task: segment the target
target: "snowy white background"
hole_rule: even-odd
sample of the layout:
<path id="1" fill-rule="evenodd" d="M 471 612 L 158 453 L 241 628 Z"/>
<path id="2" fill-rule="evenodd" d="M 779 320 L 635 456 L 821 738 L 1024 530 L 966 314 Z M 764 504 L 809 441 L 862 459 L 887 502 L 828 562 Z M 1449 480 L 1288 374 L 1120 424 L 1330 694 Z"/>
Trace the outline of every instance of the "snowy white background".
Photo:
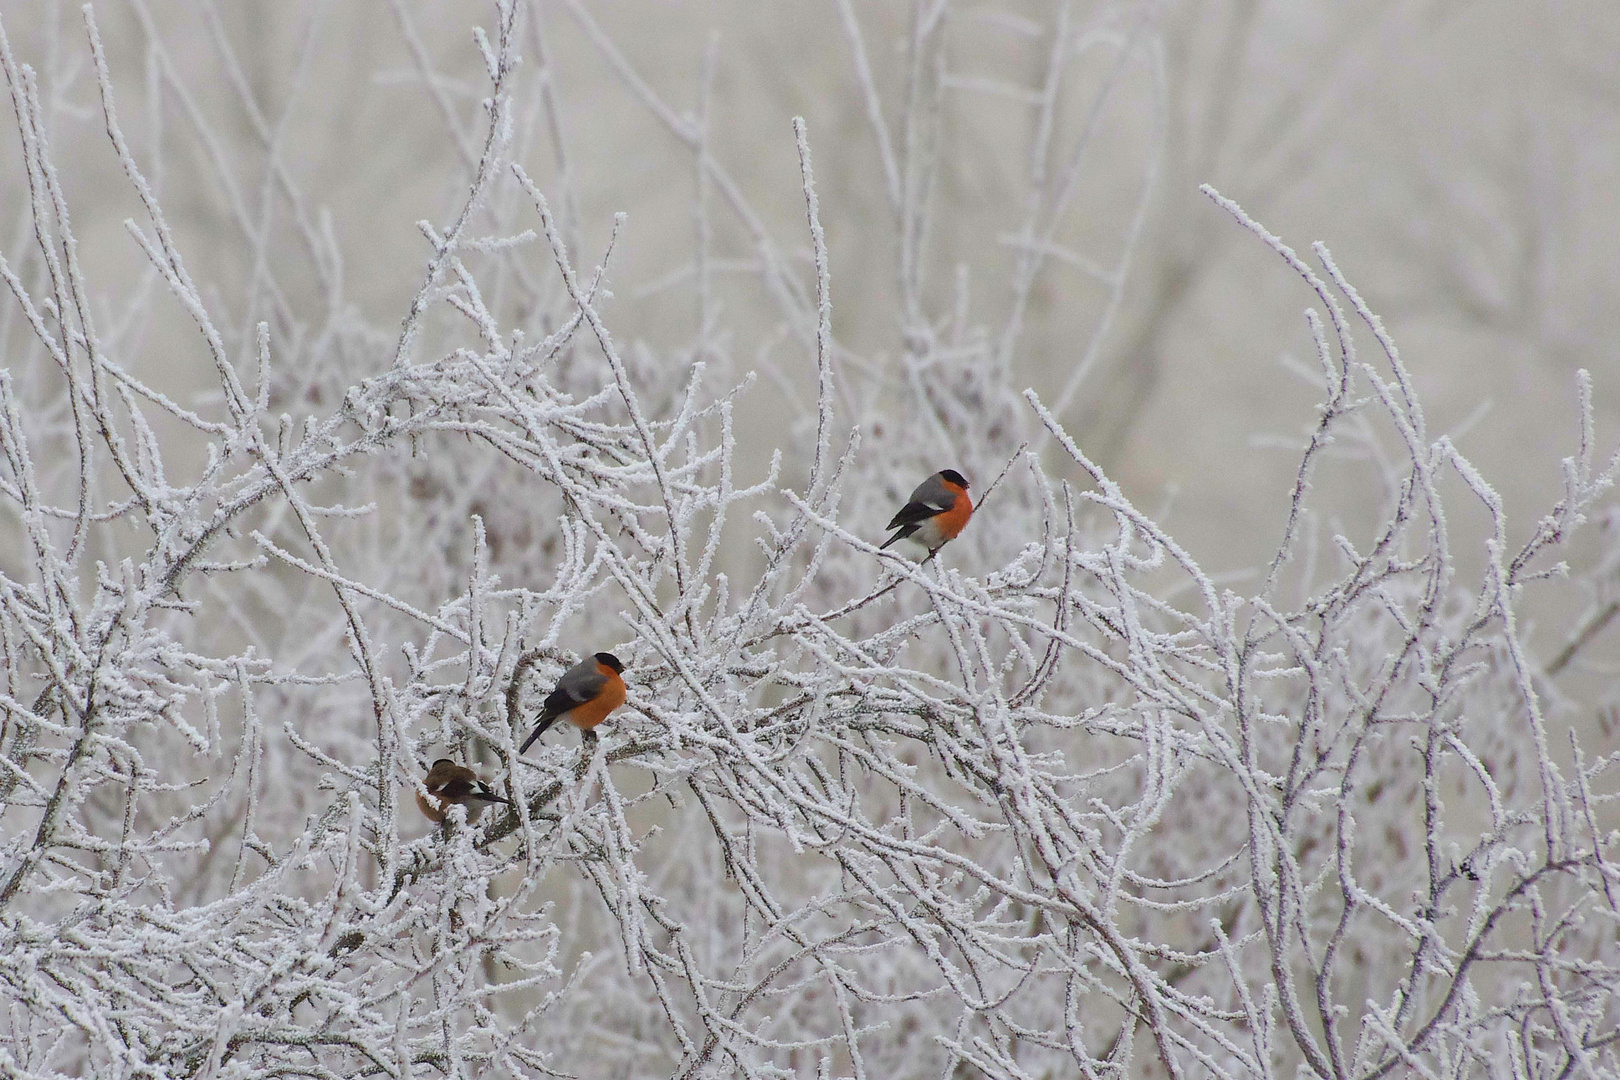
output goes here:
<path id="1" fill-rule="evenodd" d="M 1615 277 L 1620 18 L 1603 5 L 1392 3 L 1319 11 L 1254 4 L 418 4 L 8 6 L 3 62 L 14 118 L 0 161 L 0 576 L 0 1070 L 9 1075 L 1602 1076 L 1618 1069 L 1614 778 L 1617 628 Z M 594 752 L 558 734 L 513 760 L 542 694 L 578 655 L 605 647 L 626 659 L 632 697 Z M 872 549 L 910 486 L 939 466 L 963 468 L 988 504 L 963 537 L 924 567 Z M 479 765 L 520 809 L 437 831 L 415 814 L 413 782 L 442 753 Z"/>

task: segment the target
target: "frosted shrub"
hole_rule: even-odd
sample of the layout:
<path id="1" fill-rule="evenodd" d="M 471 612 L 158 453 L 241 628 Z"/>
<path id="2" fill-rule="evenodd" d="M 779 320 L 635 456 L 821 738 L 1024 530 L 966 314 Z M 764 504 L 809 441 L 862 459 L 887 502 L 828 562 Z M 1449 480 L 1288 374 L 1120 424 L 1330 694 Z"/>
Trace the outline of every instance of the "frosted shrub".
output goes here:
<path id="1" fill-rule="evenodd" d="M 1310 264 L 1212 191 L 1213 200 L 1309 284 L 1321 401 L 1271 565 L 1224 588 L 1109 479 L 1034 392 L 1016 393 L 1006 358 L 1038 258 L 1015 260 L 1008 333 L 933 308 L 904 264 L 894 371 L 844 350 L 830 330 L 835 301 L 804 126 L 796 130 L 808 225 L 791 240 L 756 231 L 753 271 L 805 362 L 760 360 L 791 405 L 770 467 L 741 455 L 734 423 L 751 390 L 715 326 L 703 200 L 692 288 L 703 310 L 694 347 L 661 355 L 617 343 L 599 300 L 611 248 L 593 270 L 511 148 L 529 85 L 516 55 L 529 11 L 503 3 L 480 46 L 491 85 L 463 212 L 428 239 L 421 287 L 397 330 L 368 327 L 344 307 L 301 310 L 280 286 L 265 220 L 299 235 L 316 281 L 333 283 L 330 247 L 265 129 L 264 206 L 241 205 L 259 268 L 229 301 L 198 285 L 119 123 L 113 72 L 88 9 L 88 83 L 144 218 L 128 227 L 149 262 L 141 283 L 101 295 L 82 267 L 33 72 L 0 40 L 22 149 L 28 245 L 6 249 L 0 435 L 8 550 L 0 560 L 0 1072 L 13 1076 L 384 1076 L 1599 1077 L 1619 1070 L 1613 777 L 1544 709 L 1546 673 L 1515 618 L 1528 590 L 1588 588 L 1558 563 L 1611 488 L 1617 464 L 1597 458 L 1586 381 L 1562 490 L 1520 544 L 1488 482 L 1426 420 L 1396 346 L 1321 246 Z M 602 647 L 625 659 L 631 699 L 593 746 L 556 733 L 515 758 L 543 694 L 579 655 Z M 878 549 L 879 525 L 916 480 L 947 464 L 969 472 L 982 510 L 962 538 L 923 564 Z M 132 370 L 145 316 L 173 304 L 193 322 L 212 391 L 177 401 Z M 411 804 L 427 762 L 446 754 L 479 766 L 517 805 L 431 829 Z M 903 236 L 926 232 L 929 139 L 894 141 L 863 73 Z M 1330 528 L 1311 481 L 1345 456 L 1365 460 L 1379 516 Z M 699 174 L 735 215 L 749 211 L 690 123 Z M 1447 518 L 1484 511 L 1483 548 Z M 1574 650 L 1602 629 L 1602 608 L 1566 635 Z M 860 73 L 868 65 L 852 7 L 843 6 Z M 932 92 L 914 85 L 908 127 Z M 913 49 L 935 48 L 920 15 Z"/>

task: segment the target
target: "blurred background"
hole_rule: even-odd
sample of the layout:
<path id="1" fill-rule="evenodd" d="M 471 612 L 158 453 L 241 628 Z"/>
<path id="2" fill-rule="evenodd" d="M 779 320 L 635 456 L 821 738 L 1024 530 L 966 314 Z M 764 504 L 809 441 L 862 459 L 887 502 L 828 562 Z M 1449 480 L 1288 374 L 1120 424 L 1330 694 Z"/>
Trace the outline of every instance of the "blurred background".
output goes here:
<path id="1" fill-rule="evenodd" d="M 1289 367 L 1316 364 L 1302 310 L 1315 298 L 1281 261 L 1198 192 L 1208 182 L 1302 252 L 1321 239 L 1395 336 L 1427 407 L 1431 436 L 1448 432 L 1502 494 L 1518 542 L 1557 498 L 1560 459 L 1575 451 L 1577 368 L 1594 376 L 1599 454 L 1620 431 L 1620 75 L 1620 8 L 1599 0 L 1545 6 L 1498 0 L 1388 0 L 1350 5 L 1275 3 L 800 3 L 534 0 L 525 19 L 515 156 L 558 201 L 582 267 L 598 262 L 618 210 L 629 215 L 610 266 L 608 317 L 618 338 L 657 357 L 723 352 L 736 372 L 788 346 L 756 266 L 759 235 L 770 235 L 811 278 L 792 116 L 807 118 L 831 260 L 834 334 L 849 363 L 896 371 L 913 335 L 956 318 L 982 328 L 1016 388 L 1035 386 L 1091 455 L 1213 571 L 1261 565 L 1274 548 L 1318 390 Z M 125 129 L 204 288 L 242 328 L 261 314 L 231 308 L 260 267 L 239 226 L 266 204 L 277 341 L 347 336 L 360 369 L 386 356 L 430 255 L 416 221 L 444 228 L 461 207 L 481 145 L 488 80 L 470 27 L 493 20 L 484 3 L 288 2 L 273 4 L 109 3 L 97 6 Z M 140 208 L 106 138 L 76 7 L 25 0 L 4 13 L 12 51 L 39 71 L 41 103 L 94 289 L 118 292 L 146 266 L 122 223 Z M 209 374 L 183 311 L 160 302 L 126 363 L 177 395 Z M 0 242 L 15 265 L 30 259 L 18 135 L 0 134 Z M 765 386 L 740 413 L 755 447 L 780 445 L 779 411 L 794 386 Z M 711 331 L 700 332 L 690 281 L 700 241 L 712 273 Z M 264 197 L 268 140 L 299 203 L 296 215 Z M 914 235 L 895 199 L 931 208 Z M 693 141 L 705 143 L 718 171 L 701 181 Z M 8 303 L 1 342 L 24 332 Z M 1588 659 L 1615 655 L 1613 628 Z M 1347 494 L 1344 514 L 1375 510 Z"/>

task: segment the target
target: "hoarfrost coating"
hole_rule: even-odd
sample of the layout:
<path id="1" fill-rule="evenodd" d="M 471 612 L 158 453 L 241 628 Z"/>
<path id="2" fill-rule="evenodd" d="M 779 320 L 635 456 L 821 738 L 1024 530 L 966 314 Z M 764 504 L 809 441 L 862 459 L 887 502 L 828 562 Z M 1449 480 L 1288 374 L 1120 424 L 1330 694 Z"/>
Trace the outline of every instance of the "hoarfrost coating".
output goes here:
<path id="1" fill-rule="evenodd" d="M 228 296 L 196 273 L 164 217 L 161 179 L 123 135 L 117 85 L 90 8 L 76 100 L 96 107 L 143 216 L 127 228 L 147 264 L 134 287 L 115 289 L 86 273 L 55 159 L 37 75 L 0 39 L 27 179 L 24 227 L 0 266 L 10 299 L 0 333 L 0 490 L 12 543 L 0 566 L 0 1064 L 14 1076 L 492 1075 L 1171 1077 L 1603 1076 L 1619 1069 L 1613 760 L 1586 751 L 1558 710 L 1555 681 L 1614 618 L 1613 457 L 1601 454 L 1584 372 L 1560 487 L 1528 530 L 1509 521 L 1487 479 L 1427 420 L 1397 345 L 1322 245 L 1302 257 L 1211 188 L 1212 206 L 1305 282 L 1318 395 L 1275 555 L 1259 574 L 1220 581 L 1098 466 L 1037 392 L 1017 390 L 1007 360 L 1041 259 L 1022 248 L 1001 332 L 987 332 L 925 282 L 937 19 L 919 10 L 903 135 L 888 129 L 853 5 L 840 5 L 897 220 L 902 356 L 885 361 L 845 349 L 805 124 L 793 126 L 808 231 L 774 236 L 706 148 L 707 116 L 680 117 L 642 83 L 581 5 L 565 4 L 620 73 L 690 147 L 697 175 L 694 340 L 664 354 L 615 340 L 604 300 L 619 224 L 590 272 L 565 168 L 538 180 L 518 161 L 530 137 L 561 140 L 542 23 L 505 2 L 475 38 L 488 78 L 477 135 L 456 128 L 470 183 L 446 227 L 429 226 L 420 289 L 386 331 L 339 305 L 306 308 L 270 237 L 291 228 L 308 249 L 301 271 L 336 296 L 342 270 L 245 79 L 234 83 L 266 148 L 256 192 L 233 186 L 232 219 L 256 269 Z M 629 701 L 596 742 L 515 747 L 581 640 L 613 647 L 629 675 Z M 880 523 L 914 479 L 946 460 L 986 479 L 973 527 L 926 565 L 880 550 Z M 753 365 L 736 360 L 714 289 L 720 217 L 749 236 L 748 263 L 781 328 Z M 474 762 L 512 806 L 430 828 L 406 812 L 430 761 Z M 132 369 L 147 321 L 174 305 L 196 337 L 174 360 L 209 373 L 211 391 L 181 396 Z M 777 390 L 779 449 L 767 467 L 737 450 L 755 369 Z M 1539 589 L 1591 598 L 1584 615 L 1531 638 L 1519 616 Z M 1369 520 L 1330 521 L 1322 489 L 1360 480 L 1381 510 Z M 1041 170 L 1027 237 L 1068 211 L 1070 176 Z M 458 110 L 418 47 L 419 73 L 455 128 Z M 1607 551 L 1585 575 L 1560 562 L 1579 543 Z M 1141 38 L 1111 37 L 1122 71 Z"/>

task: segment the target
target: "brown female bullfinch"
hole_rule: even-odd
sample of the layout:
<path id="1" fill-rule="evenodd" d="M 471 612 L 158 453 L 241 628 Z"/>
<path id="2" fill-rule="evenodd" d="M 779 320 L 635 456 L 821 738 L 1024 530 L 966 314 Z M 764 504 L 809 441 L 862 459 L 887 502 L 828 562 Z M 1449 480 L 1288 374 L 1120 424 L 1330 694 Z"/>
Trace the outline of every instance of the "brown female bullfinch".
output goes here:
<path id="1" fill-rule="evenodd" d="M 443 823 L 451 803 L 466 806 L 469 820 L 474 819 L 486 804 L 493 803 L 511 804 L 509 800 L 493 793 L 486 782 L 470 769 L 442 757 L 433 763 L 423 782 L 426 791 L 418 790 L 416 794 L 417 803 L 422 813 L 434 823 Z"/>

